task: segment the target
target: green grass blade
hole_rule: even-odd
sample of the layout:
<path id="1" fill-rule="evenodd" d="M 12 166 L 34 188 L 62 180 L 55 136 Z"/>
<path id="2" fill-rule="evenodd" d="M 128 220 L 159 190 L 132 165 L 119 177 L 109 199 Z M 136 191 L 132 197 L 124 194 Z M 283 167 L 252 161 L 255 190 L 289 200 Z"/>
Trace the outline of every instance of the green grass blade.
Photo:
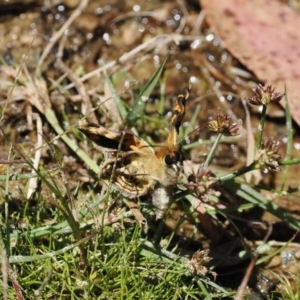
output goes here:
<path id="1" fill-rule="evenodd" d="M 281 208 L 271 201 L 270 201 L 257 191 L 250 187 L 246 185 L 242 184 L 238 184 L 233 181 L 229 183 L 229 180 L 226 184 L 226 186 L 230 191 L 248 201 L 276 216 L 277 217 L 288 224 L 292 228 L 297 229 L 295 230 L 300 230 L 300 221 L 295 218 L 283 209 Z"/>
<path id="2" fill-rule="evenodd" d="M 290 108 L 288 100 L 288 96 L 287 91 L 285 86 L 285 106 L 286 118 L 287 140 L 286 159 L 290 160 L 291 158 L 293 146 L 293 129 L 291 111 L 290 113 Z M 286 165 L 283 170 L 283 177 L 281 185 L 281 190 L 284 190 L 284 186 L 285 186 L 288 174 L 289 169 L 289 165 Z"/>
<path id="3" fill-rule="evenodd" d="M 288 96 L 286 88 L 285 89 L 285 106 L 286 118 L 287 136 L 288 140 L 287 145 L 286 157 L 290 159 L 292 153 L 293 145 L 293 131 L 292 118 L 290 110 L 290 108 L 288 100 Z"/>
<path id="4" fill-rule="evenodd" d="M 142 90 L 136 99 L 134 103 L 127 116 L 126 121 L 127 128 L 129 128 L 133 127 L 136 122 L 140 119 L 143 113 L 146 102 L 148 98 L 153 90 L 159 79 L 169 55 L 167 55 L 160 66 L 146 85 Z"/>
<path id="5" fill-rule="evenodd" d="M 197 120 L 198 122 L 198 117 L 201 107 L 201 105 L 196 105 L 195 109 L 194 107 L 194 112 L 191 119 L 190 120 L 188 126 L 185 128 L 183 128 L 184 130 L 183 134 L 184 138 L 186 136 L 193 131 L 194 126 L 195 127 Z"/>
<path id="6" fill-rule="evenodd" d="M 164 110 L 165 102 L 165 96 L 166 86 L 167 78 L 166 73 L 164 73 L 161 80 L 160 81 L 160 99 L 157 110 L 159 115 L 162 115 Z"/>
<path id="7" fill-rule="evenodd" d="M 104 73 L 107 83 L 113 98 L 115 102 L 119 112 L 123 120 L 124 119 L 125 119 L 127 115 L 127 113 L 126 109 L 123 104 L 121 99 L 118 95 L 118 94 L 115 89 L 114 85 L 111 79 L 108 75 L 105 69 Z"/>

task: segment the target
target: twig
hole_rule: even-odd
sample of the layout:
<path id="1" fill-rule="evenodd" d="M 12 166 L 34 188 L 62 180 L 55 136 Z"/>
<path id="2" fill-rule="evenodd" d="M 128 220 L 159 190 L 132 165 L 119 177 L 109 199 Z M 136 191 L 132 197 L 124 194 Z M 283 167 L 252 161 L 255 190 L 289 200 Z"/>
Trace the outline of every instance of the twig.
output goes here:
<path id="1" fill-rule="evenodd" d="M 23 58 L 21 64 L 17 71 L 13 70 L 15 72 L 14 81 L 13 85 L 12 85 L 8 91 L 7 96 L 7 97 L 5 100 L 4 105 L 0 105 L 2 106 L 2 111 L 0 115 L 0 122 L 3 120 L 7 107 L 12 98 L 14 90 L 15 90 L 16 86 L 17 83 L 19 79 L 19 74 L 20 76 L 23 65 L 25 65 L 25 60 L 27 59 L 27 55 L 24 57 Z M 3 70 L 4 71 L 9 69 L 10 68 L 5 68 L 5 66 L 2 66 L 1 71 Z M 9 72 L 8 74 L 10 75 Z"/>
<path id="2" fill-rule="evenodd" d="M 51 50 L 55 44 L 77 17 L 81 14 L 83 10 L 87 5 L 89 1 L 90 0 L 81 0 L 81 1 L 78 7 L 77 7 L 69 18 L 61 28 L 51 37 L 50 42 L 46 47 L 43 52 L 37 65 L 35 75 L 38 76 L 39 72 L 40 69 L 45 59 L 49 54 Z"/>
<path id="3" fill-rule="evenodd" d="M 61 41 L 59 45 L 55 67 L 56 67 L 66 74 L 69 79 L 75 86 L 82 99 L 82 113 L 86 116 L 87 112 L 91 112 L 90 115 L 90 121 L 97 124 L 98 123 L 97 118 L 95 114 L 92 110 L 93 109 L 90 98 L 86 90 L 84 85 L 78 76 L 69 68 L 65 65 L 61 58 L 62 58 L 64 45 L 65 37 L 61 40 Z"/>
<path id="4" fill-rule="evenodd" d="M 247 105 L 247 103 L 243 98 L 242 102 L 246 116 L 247 140 L 247 165 L 249 165 L 253 162 L 255 154 L 255 140 L 254 135 L 252 129 L 251 119 L 249 109 Z M 255 180 L 255 184 L 258 184 L 262 178 L 261 171 L 259 170 L 253 170 L 245 174 L 246 182 L 250 183 L 252 178 L 256 179 Z"/>
<path id="5" fill-rule="evenodd" d="M 249 280 L 252 272 L 255 266 L 255 264 L 259 254 L 257 253 L 255 253 L 248 267 L 241 283 L 239 287 L 236 295 L 234 299 L 235 300 L 240 300 L 244 299 L 243 295 Z M 266 243 L 272 232 L 273 228 L 272 223 L 268 229 L 267 233 L 264 238 L 264 243 Z"/>
<path id="6" fill-rule="evenodd" d="M 136 55 L 142 53 L 140 52 L 146 49 L 150 51 L 151 50 L 157 47 L 159 41 L 169 42 L 176 38 L 179 39 L 183 39 L 183 35 L 173 34 L 164 34 L 156 36 L 135 48 L 129 52 L 122 55 L 118 60 L 114 60 L 99 68 L 91 72 L 86 74 L 79 79 L 83 82 L 94 76 L 97 76 L 105 70 L 112 68 L 118 63 L 123 64 L 134 57 Z M 65 89 L 69 89 L 74 87 L 74 84 L 70 84 L 65 87 Z"/>
<path id="7" fill-rule="evenodd" d="M 212 240 L 217 241 L 218 241 L 220 237 L 218 233 L 217 226 L 217 225 L 213 223 L 213 219 L 208 213 L 206 209 L 205 205 L 201 200 L 197 198 L 192 196 L 187 199 L 191 202 L 192 207 L 195 211 L 200 221 L 200 223 L 203 227 L 203 230 L 206 235 L 207 236 L 211 236 Z"/>
<path id="8" fill-rule="evenodd" d="M 47 120 L 55 130 L 58 135 L 50 141 L 53 142 L 57 139 L 60 138 L 81 158 L 95 173 L 99 173 L 100 170 L 96 163 L 83 151 L 67 136 L 65 131 L 60 127 L 59 122 L 54 112 L 51 108 L 51 101 L 50 101 L 45 81 L 41 79 L 34 78 L 35 80 L 31 77 L 25 65 L 24 64 L 23 69 L 26 77 L 30 84 L 29 87 L 25 87 L 26 85 L 25 77 L 19 82 L 24 85 L 23 89 L 24 93 L 24 97 L 45 116 Z M 7 67 L 7 72 L 14 77 L 16 76 L 16 71 L 11 68 L 9 70 Z"/>
<path id="9" fill-rule="evenodd" d="M 37 142 L 35 146 L 37 149 L 35 152 L 35 156 L 33 164 L 35 169 L 38 169 L 39 164 L 41 156 L 41 152 L 42 148 L 40 147 L 44 144 L 43 143 L 42 122 L 40 116 L 40 115 L 35 113 L 34 115 L 36 119 L 37 135 Z M 29 184 L 27 194 L 27 199 L 29 199 L 36 189 L 37 187 L 37 177 L 33 177 L 29 180 Z M 35 170 L 32 170 L 33 175 L 34 174 L 36 173 Z"/>
<path id="10" fill-rule="evenodd" d="M 126 202 L 132 213 L 138 222 L 141 228 L 143 228 L 146 232 L 148 228 L 147 221 L 143 215 L 138 207 L 137 203 L 134 201 L 130 199 L 129 198 Z"/>
<path id="11" fill-rule="evenodd" d="M 34 291 L 34 296 L 37 297 L 41 297 L 43 289 L 45 288 L 50 281 L 51 277 L 52 277 L 53 269 L 52 265 L 51 265 L 47 275 L 40 287 Z"/>
<path id="12" fill-rule="evenodd" d="M 8 300 L 8 279 L 7 262 L 7 257 L 6 253 L 4 249 L 2 249 L 1 257 L 2 275 L 2 280 L 3 296 L 3 300 Z"/>
<path id="13" fill-rule="evenodd" d="M 184 29 L 186 24 L 186 20 L 189 16 L 189 13 L 186 7 L 185 6 L 184 2 L 181 0 L 177 0 L 177 2 L 183 14 L 183 15 L 180 21 L 180 26 L 176 29 L 176 33 L 181 33 L 183 29 Z"/>
<path id="14" fill-rule="evenodd" d="M 32 178 L 39 177 L 41 174 L 41 176 L 52 175 L 52 176 L 57 174 L 59 170 L 56 168 L 53 169 L 48 171 L 39 172 L 39 174 L 35 173 L 25 174 L 13 174 L 8 176 L 8 179 L 7 177 L 7 175 L 0 175 L 0 181 L 7 181 L 5 180 L 11 181 L 26 180 Z"/>
<path id="15" fill-rule="evenodd" d="M 17 277 L 12 268 L 9 262 L 8 258 L 4 249 L 2 249 L 2 267 L 3 275 L 5 271 L 8 275 L 11 281 L 13 286 L 16 293 L 16 299 L 19 300 L 25 300 L 25 299 L 22 293 L 22 290 L 18 282 Z"/>
<path id="16" fill-rule="evenodd" d="M 196 35 L 199 35 L 201 31 L 201 29 L 205 16 L 205 11 L 202 10 L 199 14 L 192 30 L 192 33 Z"/>
<path id="17" fill-rule="evenodd" d="M 145 11 L 147 12 L 129 12 L 119 16 L 115 18 L 111 21 L 111 24 L 114 24 L 124 20 L 131 17 L 131 18 L 142 17 L 155 17 L 155 12 L 149 11 Z"/>

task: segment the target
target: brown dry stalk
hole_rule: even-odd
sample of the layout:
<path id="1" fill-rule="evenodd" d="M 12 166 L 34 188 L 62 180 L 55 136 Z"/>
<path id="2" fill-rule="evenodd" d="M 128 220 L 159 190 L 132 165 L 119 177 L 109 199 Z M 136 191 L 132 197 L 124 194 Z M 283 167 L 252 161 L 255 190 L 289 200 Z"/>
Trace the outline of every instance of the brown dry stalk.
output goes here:
<path id="1" fill-rule="evenodd" d="M 65 73 L 69 79 L 75 86 L 82 99 L 82 112 L 85 116 L 89 111 L 90 113 L 90 121 L 97 124 L 98 122 L 97 118 L 94 111 L 93 110 L 92 104 L 89 96 L 86 90 L 84 85 L 80 79 L 70 68 L 66 66 L 62 60 L 63 50 L 64 46 L 65 36 L 63 37 L 61 41 L 58 49 L 57 58 L 55 65 L 60 71 Z"/>
<path id="2" fill-rule="evenodd" d="M 49 43 L 44 50 L 44 51 L 41 56 L 36 68 L 36 76 L 38 76 L 41 67 L 45 59 L 49 54 L 51 50 L 56 43 L 61 37 L 68 28 L 73 22 L 82 12 L 87 5 L 89 1 L 90 0 L 82 0 L 79 5 L 74 11 L 67 21 L 64 24 L 51 38 Z"/>
<path id="3" fill-rule="evenodd" d="M 24 296 L 23 296 L 21 288 L 18 282 L 17 277 L 12 268 L 10 264 L 5 250 L 2 250 L 2 274 L 7 274 L 10 279 L 15 290 L 16 294 L 16 299 L 19 300 L 25 300 Z"/>

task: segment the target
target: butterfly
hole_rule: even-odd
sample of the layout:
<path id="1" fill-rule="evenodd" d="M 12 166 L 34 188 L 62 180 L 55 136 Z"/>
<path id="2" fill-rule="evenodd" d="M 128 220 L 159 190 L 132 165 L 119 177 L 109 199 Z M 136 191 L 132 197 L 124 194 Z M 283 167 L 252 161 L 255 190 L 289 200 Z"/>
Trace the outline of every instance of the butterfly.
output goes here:
<path id="1" fill-rule="evenodd" d="M 78 121 L 77 128 L 102 151 L 111 153 L 111 157 L 102 163 L 100 178 L 108 185 L 110 184 L 122 194 L 130 199 L 136 198 L 147 194 L 153 187 L 152 198 L 153 205 L 156 209 L 156 218 L 161 219 L 166 211 L 171 201 L 174 187 L 175 187 L 182 169 L 183 156 L 178 138 L 180 126 L 185 115 L 185 107 L 191 88 L 190 84 L 182 93 L 178 95 L 171 120 L 170 132 L 165 143 L 160 145 L 152 146 L 146 141 L 136 135 L 130 130 L 126 130 L 119 132 L 112 131 L 100 125 L 90 123 L 85 120 Z"/>

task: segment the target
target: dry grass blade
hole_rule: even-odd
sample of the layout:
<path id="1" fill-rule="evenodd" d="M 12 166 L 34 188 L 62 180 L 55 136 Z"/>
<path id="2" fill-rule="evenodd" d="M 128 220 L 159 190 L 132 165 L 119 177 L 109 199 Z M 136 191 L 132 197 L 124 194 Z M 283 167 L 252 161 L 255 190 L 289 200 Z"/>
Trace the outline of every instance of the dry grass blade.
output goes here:
<path id="1" fill-rule="evenodd" d="M 236 300 L 240 300 L 244 299 L 244 293 L 246 289 L 248 283 L 250 279 L 252 273 L 254 269 L 256 261 L 259 255 L 258 253 L 255 253 L 249 264 L 245 274 L 244 275 L 243 279 L 239 287 L 236 295 L 234 299 Z M 268 240 L 270 236 L 273 226 L 271 225 L 268 230 L 264 238 L 263 242 L 266 243 Z"/>
<path id="2" fill-rule="evenodd" d="M 92 106 L 91 100 L 85 88 L 85 87 L 80 79 L 71 69 L 66 66 L 62 60 L 63 50 L 65 39 L 65 35 L 59 46 L 58 52 L 56 58 L 57 56 L 57 59 L 55 65 L 60 71 L 65 73 L 71 82 L 73 82 L 82 100 L 82 112 L 85 116 L 89 111 L 90 116 L 90 120 L 95 123 L 99 122 L 98 121 Z"/>
<path id="3" fill-rule="evenodd" d="M 107 111 L 108 112 L 109 112 L 111 119 L 114 120 L 113 127 L 110 129 L 115 130 L 119 130 L 121 125 L 122 125 L 122 119 L 121 117 L 115 101 L 114 101 L 112 92 L 107 81 L 105 81 L 104 88 L 104 96 L 100 96 L 100 100 L 103 105 Z"/>
<path id="4" fill-rule="evenodd" d="M 36 145 L 35 145 L 37 149 L 35 152 L 35 156 L 33 164 L 35 169 L 37 170 L 39 166 L 40 161 L 43 142 L 42 123 L 40 116 L 38 114 L 34 114 L 35 120 L 36 118 L 37 130 L 37 141 Z M 32 177 L 29 181 L 27 193 L 27 199 L 29 199 L 36 189 L 37 187 L 37 178 Z M 34 174 L 36 173 L 33 169 L 32 172 Z"/>
<path id="5" fill-rule="evenodd" d="M 82 12 L 87 5 L 89 1 L 90 0 L 81 0 L 80 4 L 70 17 L 64 24 L 59 31 L 54 34 L 51 38 L 50 40 L 51 42 L 46 46 L 38 63 L 36 69 L 36 75 L 37 77 L 39 73 L 42 65 L 45 59 L 49 54 L 51 50 L 55 44 L 61 37 L 69 27 L 72 23 Z"/>
<path id="6" fill-rule="evenodd" d="M 110 69 L 118 65 L 122 65 L 133 59 L 138 56 L 140 56 L 142 51 L 151 51 L 159 47 L 165 46 L 174 41 L 178 43 L 186 37 L 182 35 L 178 34 L 163 34 L 154 37 L 140 45 L 128 52 L 123 54 L 118 60 L 114 60 L 95 70 L 86 74 L 79 79 L 83 82 L 94 76 L 98 76 L 106 70 Z M 74 88 L 74 84 L 69 84 L 64 88 L 69 89 Z"/>
<path id="7" fill-rule="evenodd" d="M 146 233 L 148 229 L 147 221 L 146 219 L 141 212 L 136 202 L 136 201 L 129 199 L 125 202 L 127 202 L 128 206 L 130 209 L 132 213 L 138 222 L 141 228 L 143 228 L 143 229 Z"/>
<path id="8" fill-rule="evenodd" d="M 253 134 L 251 122 L 249 109 L 245 100 L 242 101 L 245 110 L 246 116 L 247 137 L 247 146 L 248 144 L 247 151 L 247 165 L 250 165 L 253 161 L 256 149 L 254 134 Z M 261 181 L 262 177 L 261 172 L 260 170 L 253 170 L 253 171 L 246 173 L 245 176 L 246 182 L 250 183 L 252 178 L 254 178 L 254 183 L 257 184 Z"/>
<path id="9" fill-rule="evenodd" d="M 63 139 L 66 144 L 91 168 L 94 172 L 98 174 L 100 170 L 96 163 L 83 151 L 66 135 L 64 131 L 60 126 L 57 118 L 54 111 L 52 110 L 46 83 L 43 79 L 32 78 L 28 72 L 25 66 L 24 69 L 26 76 L 19 76 L 19 81 L 23 86 L 23 97 L 28 101 L 35 107 L 37 108 L 39 112 L 43 114 L 59 136 L 59 137 Z M 1 69 L 9 75 L 13 77 L 17 76 L 18 72 L 11 67 L 6 67 Z M 27 84 L 28 80 L 30 84 Z"/>
<path id="10" fill-rule="evenodd" d="M 21 287 L 17 279 L 17 277 L 10 264 L 5 250 L 3 248 L 2 251 L 2 274 L 7 274 L 11 281 L 16 293 L 17 300 L 25 300 L 25 298 L 23 295 Z M 8 299 L 7 294 L 3 297 L 7 299 Z M 6 288 L 7 290 L 8 285 L 6 285 L 5 289 Z M 6 279 L 6 284 L 7 284 L 7 280 Z"/>

